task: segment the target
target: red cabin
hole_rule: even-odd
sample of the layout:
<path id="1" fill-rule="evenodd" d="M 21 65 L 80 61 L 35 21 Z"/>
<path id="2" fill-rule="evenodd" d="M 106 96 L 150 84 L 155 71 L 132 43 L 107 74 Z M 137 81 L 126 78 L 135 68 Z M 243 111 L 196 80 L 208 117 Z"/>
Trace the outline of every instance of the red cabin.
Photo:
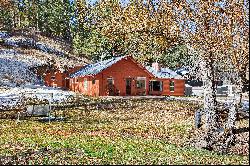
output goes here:
<path id="1" fill-rule="evenodd" d="M 99 62 L 94 64 L 90 64 L 83 67 L 79 70 L 71 74 L 70 75 L 69 89 L 73 91 L 82 93 L 86 95 L 93 96 L 125 96 L 148 95 L 170 95 L 183 96 L 184 94 L 185 80 L 171 70 L 164 68 L 160 69 L 155 67 L 144 67 L 140 64 L 136 62 L 134 58 L 130 56 L 124 56 L 122 57 L 117 57 Z"/>

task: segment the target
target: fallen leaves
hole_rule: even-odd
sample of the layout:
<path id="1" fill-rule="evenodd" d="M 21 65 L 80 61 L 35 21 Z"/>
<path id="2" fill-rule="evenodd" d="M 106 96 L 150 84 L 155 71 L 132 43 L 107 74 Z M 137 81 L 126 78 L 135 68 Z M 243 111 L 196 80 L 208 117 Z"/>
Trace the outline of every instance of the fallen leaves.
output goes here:
<path id="1" fill-rule="evenodd" d="M 66 120 L 60 122 L 42 123 L 33 118 L 21 121 L 18 125 L 12 120 L 5 119 L 0 121 L 0 162 L 4 164 L 77 164 L 81 163 L 86 164 L 158 164 L 211 163 L 215 164 L 220 163 L 248 163 L 248 159 L 237 156 L 221 156 L 204 151 L 194 149 L 190 149 L 186 142 L 192 136 L 193 128 L 193 114 L 197 107 L 195 104 L 183 101 L 172 101 L 156 99 L 141 100 L 135 99 L 124 100 L 116 99 L 92 99 L 88 102 L 99 103 L 98 107 L 89 105 L 90 112 L 88 116 L 76 108 L 65 110 Z M 60 110 L 57 115 L 61 115 Z M 241 121 L 240 125 L 245 125 Z"/>

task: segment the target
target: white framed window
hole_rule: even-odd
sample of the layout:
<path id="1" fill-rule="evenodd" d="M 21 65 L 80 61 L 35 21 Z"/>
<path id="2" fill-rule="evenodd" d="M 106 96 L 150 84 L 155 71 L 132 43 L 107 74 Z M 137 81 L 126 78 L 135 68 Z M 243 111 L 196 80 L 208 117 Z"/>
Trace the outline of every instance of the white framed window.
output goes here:
<path id="1" fill-rule="evenodd" d="M 175 88 L 175 82 L 174 81 L 170 81 L 170 92 L 174 92 Z"/>
<path id="2" fill-rule="evenodd" d="M 137 77 L 136 81 L 136 85 L 137 89 L 146 89 L 146 77 Z"/>
<path id="3" fill-rule="evenodd" d="M 52 77 L 51 75 L 51 80 L 55 80 L 56 77 L 53 75 Z"/>
<path id="4" fill-rule="evenodd" d="M 162 81 L 152 80 L 149 82 L 150 91 L 162 91 L 163 90 L 162 85 L 163 87 L 163 82 Z"/>
<path id="5" fill-rule="evenodd" d="M 84 90 L 87 90 L 88 88 L 88 82 L 87 78 L 84 78 Z"/>

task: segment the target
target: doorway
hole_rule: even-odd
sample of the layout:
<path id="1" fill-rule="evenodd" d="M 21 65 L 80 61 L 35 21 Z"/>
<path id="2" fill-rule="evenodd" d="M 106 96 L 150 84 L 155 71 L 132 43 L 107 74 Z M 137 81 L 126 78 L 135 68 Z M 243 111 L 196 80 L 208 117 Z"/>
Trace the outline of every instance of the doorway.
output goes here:
<path id="1" fill-rule="evenodd" d="M 126 95 L 131 95 L 131 87 L 132 79 L 130 78 L 126 78 Z"/>
<path id="2" fill-rule="evenodd" d="M 65 86 L 68 91 L 70 87 L 70 81 L 67 77 L 65 80 Z"/>
<path id="3" fill-rule="evenodd" d="M 107 84 L 108 92 L 108 96 L 114 96 L 115 94 L 114 81 L 114 79 L 112 78 L 107 78 Z"/>

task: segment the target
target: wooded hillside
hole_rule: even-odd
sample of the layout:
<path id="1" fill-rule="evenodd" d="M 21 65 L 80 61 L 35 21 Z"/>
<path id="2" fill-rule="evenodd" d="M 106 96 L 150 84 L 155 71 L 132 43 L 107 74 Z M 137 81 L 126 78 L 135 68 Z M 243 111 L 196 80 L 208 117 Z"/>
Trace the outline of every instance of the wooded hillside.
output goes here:
<path id="1" fill-rule="evenodd" d="M 181 36 L 180 37 L 181 30 L 177 20 L 176 11 L 172 5 L 165 1 L 138 1 L 132 0 L 126 3 L 116 0 L 110 0 L 96 1 L 93 5 L 84 0 L 32 0 L 28 1 L 24 0 L 1 0 L 0 17 L 0 29 L 11 31 L 21 29 L 31 29 L 49 37 L 58 37 L 66 40 L 70 47 L 71 53 L 82 56 L 95 61 L 112 56 L 115 54 L 132 54 L 139 62 L 146 63 L 151 63 L 157 61 L 169 67 L 174 68 L 188 64 L 188 52 Z"/>

